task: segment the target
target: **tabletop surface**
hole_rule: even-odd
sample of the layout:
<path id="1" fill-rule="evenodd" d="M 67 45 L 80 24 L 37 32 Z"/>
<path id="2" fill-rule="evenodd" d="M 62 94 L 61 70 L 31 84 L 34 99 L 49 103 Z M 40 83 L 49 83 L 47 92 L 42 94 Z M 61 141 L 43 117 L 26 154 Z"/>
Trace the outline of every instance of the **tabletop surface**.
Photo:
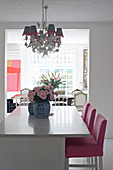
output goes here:
<path id="1" fill-rule="evenodd" d="M 5 121 L 0 124 L 0 135 L 26 135 L 43 136 L 47 135 L 47 136 L 51 135 L 56 136 L 56 135 L 61 136 L 89 136 L 90 134 L 86 126 L 78 112 L 75 106 L 52 106 L 51 111 L 51 113 L 55 113 L 47 119 L 38 119 L 33 115 L 29 115 L 28 108 L 27 106 L 18 106 L 10 115 L 6 117 Z"/>

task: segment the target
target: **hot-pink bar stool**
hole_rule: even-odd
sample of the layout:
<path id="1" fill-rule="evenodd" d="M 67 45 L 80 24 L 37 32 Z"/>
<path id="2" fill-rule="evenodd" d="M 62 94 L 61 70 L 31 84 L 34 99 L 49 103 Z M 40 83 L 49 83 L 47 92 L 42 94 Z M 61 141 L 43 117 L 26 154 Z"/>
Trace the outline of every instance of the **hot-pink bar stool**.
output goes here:
<path id="1" fill-rule="evenodd" d="M 97 170 L 97 157 L 99 157 L 99 170 L 103 170 L 103 164 L 102 160 L 103 154 L 103 146 L 105 133 L 107 121 L 101 114 L 98 114 L 96 119 L 94 128 L 93 133 L 94 134 L 88 137 L 67 137 L 65 143 L 65 150 L 66 166 L 66 170 L 69 170 L 69 167 L 95 167 L 95 170 Z M 85 158 L 91 157 L 95 157 L 95 164 L 69 164 L 69 158 L 74 158 L 81 157 L 87 157 Z"/>
<path id="2" fill-rule="evenodd" d="M 90 105 L 90 104 L 86 99 L 84 102 L 81 118 L 82 116 L 82 118 L 85 122 L 86 118 L 87 112 Z"/>

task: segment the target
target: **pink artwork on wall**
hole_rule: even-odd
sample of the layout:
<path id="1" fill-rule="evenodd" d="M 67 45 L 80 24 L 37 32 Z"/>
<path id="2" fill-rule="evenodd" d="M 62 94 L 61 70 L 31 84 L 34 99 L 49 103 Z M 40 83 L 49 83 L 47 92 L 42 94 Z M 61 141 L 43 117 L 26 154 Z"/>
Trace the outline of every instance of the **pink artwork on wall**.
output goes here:
<path id="1" fill-rule="evenodd" d="M 20 87 L 21 81 L 20 82 L 21 76 L 21 60 L 7 60 L 7 91 L 9 92 L 13 91 L 11 92 L 16 91 L 20 91 Z"/>

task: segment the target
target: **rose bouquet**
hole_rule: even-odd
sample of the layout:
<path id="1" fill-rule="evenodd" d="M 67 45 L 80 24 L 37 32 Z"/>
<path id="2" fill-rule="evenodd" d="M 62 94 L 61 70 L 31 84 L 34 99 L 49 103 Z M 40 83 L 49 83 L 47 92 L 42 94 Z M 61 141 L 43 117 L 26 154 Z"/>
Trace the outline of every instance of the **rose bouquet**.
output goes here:
<path id="1" fill-rule="evenodd" d="M 41 86 L 36 87 L 32 90 L 29 90 L 28 96 L 31 102 L 34 103 L 48 102 L 54 100 L 54 95 L 58 95 L 58 94 L 56 91 L 54 94 L 53 90 L 53 86 L 52 85 L 48 86 L 47 85 L 43 85 Z"/>
<path id="2" fill-rule="evenodd" d="M 64 84 L 65 82 L 66 81 L 62 81 L 60 75 L 60 73 L 56 74 L 57 73 L 53 73 L 49 74 L 48 72 L 48 75 L 44 75 L 44 73 L 41 77 L 41 81 L 37 83 L 48 85 L 46 86 L 52 86 L 54 91 L 54 89 L 57 89 L 60 87 L 58 86 L 62 84 L 63 85 L 66 85 Z"/>

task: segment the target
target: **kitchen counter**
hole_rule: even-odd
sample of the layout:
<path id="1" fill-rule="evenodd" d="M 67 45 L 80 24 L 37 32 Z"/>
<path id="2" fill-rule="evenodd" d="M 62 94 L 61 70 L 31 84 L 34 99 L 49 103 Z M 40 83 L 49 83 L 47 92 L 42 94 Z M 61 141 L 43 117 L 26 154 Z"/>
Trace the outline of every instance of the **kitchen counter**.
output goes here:
<path id="1" fill-rule="evenodd" d="M 38 119 L 33 115 L 29 115 L 28 108 L 27 106 L 19 106 L 7 117 L 6 117 L 5 121 L 0 124 L 0 135 L 37 135 L 35 136 L 42 135 L 54 135 L 73 136 L 84 136 L 89 135 L 89 132 L 83 121 L 80 116 L 78 112 L 74 106 L 52 106 L 52 111 L 54 115 L 48 117 L 50 118 L 46 119 Z"/>
<path id="2" fill-rule="evenodd" d="M 19 106 L 7 117 L 6 117 L 5 121 L 0 124 L 0 170 L 37 170 L 35 169 L 42 170 L 65 170 L 65 137 L 71 136 L 75 137 L 80 136 L 89 136 L 90 134 L 87 128 L 79 114 L 74 106 L 53 106 L 51 112 L 55 114 L 47 119 L 38 119 L 34 116 L 29 115 L 27 106 Z"/>

